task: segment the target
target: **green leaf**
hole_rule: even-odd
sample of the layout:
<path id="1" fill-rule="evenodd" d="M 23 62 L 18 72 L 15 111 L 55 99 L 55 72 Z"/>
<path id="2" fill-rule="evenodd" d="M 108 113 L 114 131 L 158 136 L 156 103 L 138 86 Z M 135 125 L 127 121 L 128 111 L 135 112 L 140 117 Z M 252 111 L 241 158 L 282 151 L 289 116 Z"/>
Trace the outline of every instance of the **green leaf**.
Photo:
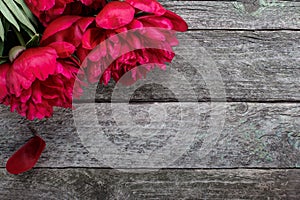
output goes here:
<path id="1" fill-rule="evenodd" d="M 25 31 L 30 37 L 32 37 L 36 34 L 33 32 L 28 28 L 24 25 L 22 24 L 20 24 L 21 29 Z"/>
<path id="2" fill-rule="evenodd" d="M 38 26 L 38 23 L 35 17 L 25 3 L 24 0 L 13 0 L 20 5 L 27 16 L 34 24 L 36 26 Z"/>
<path id="3" fill-rule="evenodd" d="M 25 46 L 25 42 L 23 37 L 21 33 L 22 32 L 17 31 L 14 27 L 13 30 L 14 31 L 21 46 Z"/>
<path id="4" fill-rule="evenodd" d="M 5 18 L 2 18 L 3 28 L 4 26 L 5 39 L 7 36 L 8 32 L 11 25 Z"/>
<path id="5" fill-rule="evenodd" d="M 26 47 L 27 48 L 35 47 L 39 45 L 39 41 L 40 37 L 39 34 L 36 34 L 27 42 Z"/>
<path id="6" fill-rule="evenodd" d="M 3 0 L 0 0 L 0 8 L 1 6 L 0 12 L 19 32 L 20 30 L 20 28 L 17 22 L 14 17 L 11 13 L 9 9 L 7 7 L 3 2 Z"/>
<path id="7" fill-rule="evenodd" d="M 35 33 L 36 33 L 36 30 L 35 29 L 27 17 L 24 13 L 14 2 L 15 1 L 9 0 L 3 0 L 9 8 L 13 13 L 18 20 L 28 28 Z"/>
<path id="8" fill-rule="evenodd" d="M 4 41 L 5 33 L 4 27 L 2 23 L 2 19 L 0 17 L 0 38 L 3 42 Z"/>
<path id="9" fill-rule="evenodd" d="M 0 64 L 1 64 L 5 63 L 9 61 L 8 57 L 0 57 Z"/>
<path id="10" fill-rule="evenodd" d="M 1 41 L 0 39 L 0 59 L 2 55 L 4 50 L 4 41 Z"/>

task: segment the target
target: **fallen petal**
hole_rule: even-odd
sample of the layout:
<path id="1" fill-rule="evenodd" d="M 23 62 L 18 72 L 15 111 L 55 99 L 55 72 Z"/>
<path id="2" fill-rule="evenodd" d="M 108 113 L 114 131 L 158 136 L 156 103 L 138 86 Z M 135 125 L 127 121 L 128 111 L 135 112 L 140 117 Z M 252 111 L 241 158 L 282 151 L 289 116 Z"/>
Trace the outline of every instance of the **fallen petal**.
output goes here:
<path id="1" fill-rule="evenodd" d="M 46 145 L 45 141 L 40 137 L 39 136 L 35 136 L 32 138 L 25 144 L 12 155 L 9 159 L 6 164 L 6 168 L 9 173 L 14 174 L 19 174 L 27 171 L 33 168 L 37 162 Z"/>

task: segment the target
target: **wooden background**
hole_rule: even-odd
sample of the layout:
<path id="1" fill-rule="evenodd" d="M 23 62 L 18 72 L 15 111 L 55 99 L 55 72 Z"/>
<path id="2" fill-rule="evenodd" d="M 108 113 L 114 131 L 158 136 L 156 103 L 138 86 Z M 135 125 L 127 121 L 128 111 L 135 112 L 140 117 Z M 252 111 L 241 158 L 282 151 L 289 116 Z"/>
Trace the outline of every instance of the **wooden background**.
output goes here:
<path id="1" fill-rule="evenodd" d="M 189 23 L 189 32 L 178 34 L 182 45 L 176 48 L 177 57 L 162 76 L 173 88 L 168 88 L 158 84 L 144 84 L 135 91 L 128 100 L 126 91 L 117 96 L 116 103 L 109 103 L 115 87 L 113 83 L 106 87 L 99 87 L 96 97 L 96 105 L 88 102 L 95 100 L 93 96 L 75 104 L 85 118 L 75 124 L 76 116 L 71 110 L 57 109 L 53 118 L 45 121 L 30 122 L 1 107 L 0 120 L 1 133 L 0 150 L 0 199 L 300 199 L 300 26 L 300 3 L 296 1 L 260 1 L 256 0 L 230 1 L 175 1 L 159 0 L 163 5 L 182 16 Z M 27 125 L 35 127 L 40 135 L 47 141 L 47 147 L 34 170 L 18 176 L 8 174 L 5 169 L 5 163 L 10 155 L 32 136 Z M 98 156 L 92 153 L 93 149 L 101 149 L 108 142 L 114 143 L 121 149 L 124 157 L 136 154 L 151 154 L 168 142 L 168 135 L 175 132 L 193 140 L 186 146 L 180 141 L 175 142 L 172 147 L 175 152 L 183 152 L 174 161 L 166 166 L 142 164 L 137 160 L 125 160 L 120 163 L 114 149 L 105 149 L 106 155 L 101 159 L 101 150 Z M 200 49 L 205 49 L 221 77 L 212 76 L 209 82 L 222 82 L 224 89 L 212 91 L 201 73 L 205 67 L 206 55 L 199 55 L 196 60 L 200 65 L 194 65 L 192 61 L 184 59 Z M 98 127 L 109 139 L 82 142 L 82 136 L 76 132 L 93 129 L 94 118 L 89 112 L 91 108 L 96 110 Z M 213 146 L 204 155 L 209 129 L 213 125 L 210 120 L 225 119 L 224 127 L 217 130 L 218 137 L 214 137 Z M 126 117 L 119 120 L 119 124 L 114 121 L 112 114 L 125 105 L 131 111 L 127 117 L 138 125 L 139 129 L 129 128 Z M 137 139 L 129 134 L 138 134 L 154 132 L 160 136 L 153 139 Z M 187 117 L 178 119 L 181 112 Z M 221 115 L 210 118 L 215 112 Z M 162 161 L 165 155 L 157 154 Z M 126 116 L 120 109 L 120 116 Z M 177 126 L 179 120 L 182 126 Z M 130 99 L 131 105 L 126 104 Z M 181 94 L 178 98 L 175 93 Z"/>

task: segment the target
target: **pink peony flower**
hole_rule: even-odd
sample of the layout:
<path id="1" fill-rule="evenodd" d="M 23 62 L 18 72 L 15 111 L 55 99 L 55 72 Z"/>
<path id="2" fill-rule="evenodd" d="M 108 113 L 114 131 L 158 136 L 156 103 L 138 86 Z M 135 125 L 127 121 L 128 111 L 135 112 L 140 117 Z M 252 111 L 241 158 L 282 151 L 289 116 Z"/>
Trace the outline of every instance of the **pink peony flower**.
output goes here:
<path id="1" fill-rule="evenodd" d="M 72 108 L 72 102 L 73 88 L 79 66 L 72 58 L 71 54 L 75 51 L 75 47 L 71 44 L 66 42 L 56 42 L 44 47 L 31 48 L 24 51 L 11 63 L 7 63 L 0 65 L 0 103 L 10 106 L 12 112 L 16 110 L 21 116 L 26 116 L 30 121 L 36 118 L 40 119 L 52 116 L 53 112 L 53 107 L 56 106 L 68 108 Z M 73 96 L 80 96 L 82 91 L 79 81 L 76 81 L 77 85 L 75 86 L 77 89 Z"/>
<path id="2" fill-rule="evenodd" d="M 164 69 L 166 62 L 171 62 L 175 55 L 171 48 L 179 44 L 176 38 L 175 31 L 186 31 L 188 27 L 185 21 L 180 17 L 174 13 L 165 9 L 155 0 L 126 0 L 126 2 L 114 1 L 107 4 L 96 17 L 96 25 L 87 29 L 83 37 L 81 46 L 79 46 L 77 53 L 82 62 L 88 56 L 83 65 L 86 71 L 87 80 L 91 83 L 100 82 L 107 84 L 112 77 L 116 82 L 127 72 L 131 73 L 131 78 L 126 80 L 126 84 L 130 84 L 145 76 L 147 72 L 156 67 Z M 145 48 L 150 42 L 154 46 L 162 47 L 158 49 L 150 48 Z M 131 34 L 127 34 L 116 35 L 119 33 L 125 33 L 131 30 L 138 30 Z M 120 55 L 120 52 L 126 52 L 126 53 L 116 58 L 115 55 Z M 128 52 L 127 49 L 131 49 L 135 46 L 135 50 Z M 144 67 L 135 68 L 139 65 L 144 65 Z M 110 65 L 109 60 L 115 60 Z M 101 42 L 103 46 L 96 46 L 100 44 Z"/>
<path id="3" fill-rule="evenodd" d="M 50 22 L 59 17 L 63 15 L 76 15 L 91 16 L 93 12 L 100 9 L 106 4 L 105 0 L 70 0 L 25 0 L 25 2 L 34 15 L 38 18 L 41 23 L 46 27 Z"/>

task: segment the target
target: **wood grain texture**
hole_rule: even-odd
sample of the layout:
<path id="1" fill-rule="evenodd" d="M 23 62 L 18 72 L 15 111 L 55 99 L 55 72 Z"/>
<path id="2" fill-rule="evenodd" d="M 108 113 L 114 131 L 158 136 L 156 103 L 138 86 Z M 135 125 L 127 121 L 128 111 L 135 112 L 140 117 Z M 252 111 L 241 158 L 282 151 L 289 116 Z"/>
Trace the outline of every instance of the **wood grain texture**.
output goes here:
<path id="1" fill-rule="evenodd" d="M 47 147 L 37 165 L 39 167 L 103 167 L 126 168 L 212 168 L 259 167 L 287 168 L 300 166 L 300 138 L 299 134 L 300 126 L 300 104 L 225 103 L 167 103 L 145 104 L 102 104 L 82 104 L 74 105 L 78 108 L 73 117 L 72 111 L 59 109 L 55 113 L 54 117 L 46 121 L 29 122 L 10 112 L 5 108 L 1 108 L 1 119 L 0 123 L 1 129 L 0 154 L 1 166 L 5 166 L 5 162 L 11 154 L 32 135 L 26 125 L 34 126 L 40 135 L 46 140 Z M 221 120 L 225 120 L 224 127 L 219 127 Z"/>
<path id="2" fill-rule="evenodd" d="M 181 45 L 175 49 L 177 54 L 173 64 L 169 65 L 166 72 L 155 71 L 135 87 L 121 88 L 113 82 L 105 87 L 100 86 L 94 95 L 94 90 L 88 89 L 81 103 L 75 105 L 78 112 L 57 108 L 53 118 L 46 120 L 29 122 L 1 105 L 0 110 L 0 199 L 152 199 L 300 199 L 300 88 L 300 31 L 300 1 L 268 1 L 264 6 L 257 0 L 223 1 L 179 1 L 159 0 L 163 5 L 180 15 L 188 22 L 190 31 L 178 35 Z M 46 149 L 34 170 L 17 176 L 10 175 L 4 170 L 5 163 L 10 155 L 32 136 L 27 126 L 34 127 L 47 143 Z M 83 103 L 96 100 L 99 104 Z"/>
<path id="3" fill-rule="evenodd" d="M 137 199 L 284 199 L 295 200 L 300 198 L 300 170 L 293 169 L 287 170 L 250 170 L 246 169 L 226 170 L 162 170 L 154 172 L 145 172 L 141 173 L 136 171 L 122 172 L 114 170 L 86 169 L 37 169 L 19 176 L 8 175 L 4 170 L 0 170 L 0 198 L 4 200 L 9 199 L 95 199 L 103 200 L 108 199 L 126 200 Z"/>
<path id="4" fill-rule="evenodd" d="M 275 3 L 271 1 L 264 1 L 266 2 L 270 2 L 264 5 L 257 0 L 224 1 L 179 1 L 159 0 L 167 8 L 183 17 L 188 23 L 190 29 L 245 29 L 249 30 L 282 29 L 300 29 L 300 1 L 274 1 Z"/>
<path id="5" fill-rule="evenodd" d="M 146 80 L 142 80 L 131 87 L 123 87 L 117 91 L 113 82 L 106 86 L 100 86 L 96 94 L 96 102 L 110 102 L 112 94 L 116 94 L 112 100 L 125 102 L 132 101 L 140 101 L 144 102 L 153 101 L 254 101 L 272 102 L 275 101 L 300 101 L 300 32 L 290 31 L 277 31 L 273 32 L 263 31 L 256 32 L 242 31 L 192 31 L 178 35 L 181 43 L 175 50 L 177 55 L 173 62 L 168 66 L 166 71 L 158 70 L 149 73 Z M 82 99 L 86 101 L 95 99 L 94 89 L 88 88 L 86 94 Z"/>

